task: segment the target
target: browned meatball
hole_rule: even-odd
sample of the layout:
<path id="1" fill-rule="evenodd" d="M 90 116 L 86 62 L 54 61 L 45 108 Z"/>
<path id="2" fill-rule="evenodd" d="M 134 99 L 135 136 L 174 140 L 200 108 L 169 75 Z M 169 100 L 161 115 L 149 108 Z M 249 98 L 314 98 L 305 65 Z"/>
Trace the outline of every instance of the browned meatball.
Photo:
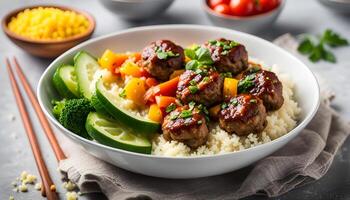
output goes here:
<path id="1" fill-rule="evenodd" d="M 222 100 L 223 81 L 223 77 L 217 72 L 213 70 L 209 69 L 210 70 L 204 69 L 197 69 L 196 71 L 186 70 L 181 76 L 177 88 L 177 97 L 184 103 L 188 103 L 192 101 L 203 104 L 207 106 L 211 105 L 218 102 Z"/>
<path id="2" fill-rule="evenodd" d="M 262 101 L 258 98 L 248 94 L 240 94 L 239 96 L 233 97 L 224 103 L 222 105 L 222 109 L 219 114 L 219 126 L 223 129 L 229 133 L 234 133 L 239 136 L 247 135 L 251 133 L 259 133 L 263 131 L 267 124 L 266 117 L 266 111 Z"/>
<path id="3" fill-rule="evenodd" d="M 176 70 L 182 68 L 185 60 L 184 51 L 182 47 L 175 44 L 171 41 L 167 40 L 158 40 L 145 47 L 142 53 L 142 57 L 141 64 L 150 74 L 158 79 L 163 81 L 168 80 L 170 75 Z"/>
<path id="4" fill-rule="evenodd" d="M 205 115 L 196 107 L 191 107 L 187 105 L 186 106 L 180 107 L 168 114 L 165 118 L 162 125 L 163 136 L 167 141 L 174 140 L 182 142 L 192 148 L 196 148 L 206 143 L 209 132 L 206 122 Z"/>
<path id="5" fill-rule="evenodd" d="M 270 111 L 279 109 L 283 105 L 284 99 L 282 93 L 283 87 L 276 74 L 270 71 L 255 68 L 248 71 L 244 73 L 242 78 L 240 80 L 238 85 L 238 89 L 239 93 L 249 93 L 258 97 L 263 100 L 263 102 L 267 110 Z"/>
<path id="6" fill-rule="evenodd" d="M 221 38 L 221 39 L 210 41 L 205 44 L 205 46 L 209 49 L 211 56 L 212 60 L 214 61 L 214 65 L 220 73 L 221 72 L 230 72 L 234 75 L 238 74 L 248 68 L 248 54 L 244 46 L 240 44 L 230 40 L 228 40 Z"/>

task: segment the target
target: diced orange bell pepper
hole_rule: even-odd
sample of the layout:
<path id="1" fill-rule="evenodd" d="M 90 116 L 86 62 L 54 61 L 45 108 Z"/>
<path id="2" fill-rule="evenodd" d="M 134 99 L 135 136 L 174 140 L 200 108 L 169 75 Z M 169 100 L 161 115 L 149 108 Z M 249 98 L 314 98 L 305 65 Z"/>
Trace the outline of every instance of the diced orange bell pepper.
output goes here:
<path id="1" fill-rule="evenodd" d="M 148 117 L 149 119 L 154 121 L 160 123 L 163 121 L 163 115 L 162 111 L 157 104 L 152 104 L 150 107 L 148 114 Z"/>
<path id="2" fill-rule="evenodd" d="M 112 51 L 108 49 L 103 53 L 103 54 L 99 60 L 98 61 L 101 66 L 108 69 L 112 72 L 115 73 L 115 70 L 116 68 L 121 66 L 128 58 L 129 57 L 125 54 L 117 54 Z"/>
<path id="3" fill-rule="evenodd" d="M 209 109 L 209 114 L 212 118 L 217 119 L 220 111 L 221 110 L 221 106 L 220 104 L 215 106 L 214 106 Z"/>
<path id="4" fill-rule="evenodd" d="M 146 81 L 147 82 L 145 82 L 149 89 L 150 88 L 154 86 L 158 85 L 158 81 L 154 78 L 147 78 Z"/>
<path id="5" fill-rule="evenodd" d="M 237 95 L 238 81 L 237 79 L 231 78 L 225 78 L 224 80 L 223 93 L 225 98 L 228 98 L 233 97 Z"/>
<path id="6" fill-rule="evenodd" d="M 137 78 L 132 78 L 126 85 L 124 88 L 125 92 L 126 98 L 131 100 L 136 104 L 140 106 L 145 105 L 144 98 L 146 91 L 145 81 L 143 79 Z"/>
<path id="7" fill-rule="evenodd" d="M 145 99 L 146 101 L 155 102 L 155 96 L 174 96 L 176 95 L 177 85 L 179 81 L 179 77 L 175 77 L 175 78 L 157 85 L 148 89 L 145 95 Z"/>
<path id="8" fill-rule="evenodd" d="M 158 106 L 158 107 L 163 108 L 165 108 L 169 106 L 170 104 L 175 103 L 176 103 L 176 99 L 175 97 L 163 96 L 157 96 L 155 97 L 156 101 L 156 102 Z"/>
<path id="9" fill-rule="evenodd" d="M 130 59 L 135 62 L 139 61 L 140 59 L 141 61 L 141 53 L 137 52 L 134 52 L 129 54 L 129 59 Z"/>
<path id="10" fill-rule="evenodd" d="M 172 79 L 179 76 L 186 71 L 182 69 L 183 70 L 176 70 L 171 74 L 169 79 Z"/>

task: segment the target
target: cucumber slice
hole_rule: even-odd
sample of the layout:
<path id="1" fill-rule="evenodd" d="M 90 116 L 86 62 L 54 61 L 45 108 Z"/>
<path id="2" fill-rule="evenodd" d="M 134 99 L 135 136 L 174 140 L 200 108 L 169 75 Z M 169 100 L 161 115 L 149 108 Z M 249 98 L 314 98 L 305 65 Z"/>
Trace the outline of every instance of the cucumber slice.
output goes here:
<path id="1" fill-rule="evenodd" d="M 77 79 L 79 91 L 82 96 L 90 100 L 95 90 L 95 85 L 96 83 L 94 79 L 95 79 L 95 74 L 98 70 L 99 69 L 99 65 L 94 57 L 83 51 L 82 51 L 75 55 L 74 60 Z"/>
<path id="2" fill-rule="evenodd" d="M 105 106 L 99 101 L 97 96 L 95 92 L 91 98 L 91 104 L 95 109 L 98 113 L 100 113 L 104 115 L 110 116 L 110 115 L 105 108 Z"/>
<path id="3" fill-rule="evenodd" d="M 75 69 L 73 66 L 69 65 L 63 65 L 59 67 L 58 67 L 53 76 L 53 83 L 55 87 L 61 96 L 65 98 L 74 98 L 79 97 L 78 85 L 77 82 L 76 78 Z"/>
<path id="4" fill-rule="evenodd" d="M 116 95 L 109 92 L 103 83 L 102 79 L 99 79 L 96 84 L 96 94 L 97 98 L 100 102 L 100 104 L 104 106 L 106 111 L 112 116 L 125 125 L 129 127 L 132 127 L 137 132 L 149 134 L 150 133 L 155 133 L 159 130 L 160 126 L 160 124 L 158 123 L 134 114 L 125 109 L 120 106 L 122 102 L 125 100 L 117 95 Z"/>
<path id="5" fill-rule="evenodd" d="M 146 138 L 144 136 L 135 134 L 131 129 L 123 126 L 118 122 L 99 113 L 94 112 L 90 112 L 87 118 L 86 125 L 86 129 L 89 135 L 94 139 L 100 143 L 113 147 L 129 151 L 147 154 L 151 153 L 152 146 L 150 141 Z"/>

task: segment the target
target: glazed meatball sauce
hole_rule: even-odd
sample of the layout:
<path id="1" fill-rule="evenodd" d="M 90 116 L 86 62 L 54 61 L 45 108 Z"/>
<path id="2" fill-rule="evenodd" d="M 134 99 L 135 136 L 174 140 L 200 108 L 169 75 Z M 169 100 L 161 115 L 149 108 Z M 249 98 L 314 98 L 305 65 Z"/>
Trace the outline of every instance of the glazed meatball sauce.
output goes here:
<path id="1" fill-rule="evenodd" d="M 278 109 L 283 105 L 282 84 L 275 73 L 262 69 L 259 65 L 248 62 L 248 53 L 244 45 L 232 40 L 221 38 L 214 40 L 210 40 L 200 45 L 194 45 L 185 49 L 170 40 L 158 40 L 149 44 L 143 50 L 139 65 L 160 83 L 147 90 L 145 98 L 150 104 L 159 103 L 156 96 L 171 96 L 167 99 L 176 99 L 166 107 L 161 109 L 163 113 L 162 132 L 165 140 L 182 142 L 191 148 L 197 148 L 207 142 L 211 125 L 217 124 L 228 133 L 243 136 L 262 133 L 267 124 L 267 113 Z"/>

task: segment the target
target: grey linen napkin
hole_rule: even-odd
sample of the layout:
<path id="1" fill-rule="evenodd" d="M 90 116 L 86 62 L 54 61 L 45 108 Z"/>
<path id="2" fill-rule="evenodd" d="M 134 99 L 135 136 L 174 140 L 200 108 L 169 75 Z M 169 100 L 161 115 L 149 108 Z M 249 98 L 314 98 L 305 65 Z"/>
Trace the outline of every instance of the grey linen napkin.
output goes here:
<path id="1" fill-rule="evenodd" d="M 293 189 L 319 179 L 327 172 L 339 147 L 343 144 L 350 132 L 350 124 L 343 119 L 340 115 L 329 106 L 332 94 L 324 94 L 320 107 L 315 117 L 306 128 L 294 139 L 280 150 L 249 167 L 237 171 L 222 175 L 204 178 L 181 180 L 175 180 L 156 178 L 137 174 L 118 168 L 100 160 L 88 154 L 68 141 L 62 141 L 62 146 L 69 158 L 60 162 L 59 168 L 67 177 L 78 185 L 82 194 L 86 193 L 101 192 L 105 194 L 110 200 L 131 199 L 237 199 L 257 194 L 265 194 L 270 197 L 280 195 Z M 279 45 L 290 50 L 295 48 L 296 44 L 293 37 L 289 35 L 285 35 L 274 41 Z"/>

